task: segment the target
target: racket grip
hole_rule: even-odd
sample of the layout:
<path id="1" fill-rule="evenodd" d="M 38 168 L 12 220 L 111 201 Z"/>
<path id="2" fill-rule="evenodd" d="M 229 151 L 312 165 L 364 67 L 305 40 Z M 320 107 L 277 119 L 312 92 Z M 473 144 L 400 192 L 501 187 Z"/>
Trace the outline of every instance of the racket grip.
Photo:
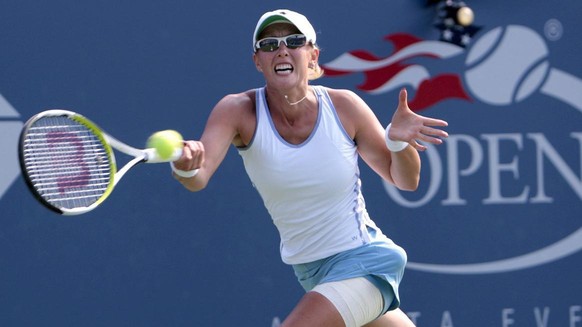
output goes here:
<path id="1" fill-rule="evenodd" d="M 183 148 L 177 148 L 169 158 L 161 158 L 158 153 L 154 148 L 149 148 L 144 150 L 146 154 L 145 158 L 145 162 L 150 163 L 161 163 L 172 162 L 177 160 L 182 156 Z"/>
<path id="2" fill-rule="evenodd" d="M 176 161 L 181 158 L 183 151 L 183 147 L 181 147 L 176 149 L 170 158 L 169 161 L 172 162 Z"/>

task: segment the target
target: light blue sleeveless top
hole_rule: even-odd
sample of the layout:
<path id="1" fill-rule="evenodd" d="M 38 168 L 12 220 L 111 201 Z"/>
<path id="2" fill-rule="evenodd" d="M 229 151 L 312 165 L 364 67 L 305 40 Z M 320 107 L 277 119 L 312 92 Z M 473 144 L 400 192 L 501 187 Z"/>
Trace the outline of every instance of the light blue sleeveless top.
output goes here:
<path id="1" fill-rule="evenodd" d="M 301 144 L 290 144 L 281 137 L 275 127 L 266 101 L 264 88 L 256 89 L 256 115 L 257 123 L 254 135 L 249 145 L 238 149 L 249 177 L 261 196 L 268 211 L 279 232 L 281 240 L 280 249 L 282 260 L 288 264 L 294 264 L 311 262 L 369 243 L 371 238 L 365 225 L 377 228 L 369 218 L 362 195 L 359 175 L 357 147 L 342 126 L 333 104 L 325 88 L 321 86 L 312 86 L 319 103 L 317 120 L 310 136 Z"/>

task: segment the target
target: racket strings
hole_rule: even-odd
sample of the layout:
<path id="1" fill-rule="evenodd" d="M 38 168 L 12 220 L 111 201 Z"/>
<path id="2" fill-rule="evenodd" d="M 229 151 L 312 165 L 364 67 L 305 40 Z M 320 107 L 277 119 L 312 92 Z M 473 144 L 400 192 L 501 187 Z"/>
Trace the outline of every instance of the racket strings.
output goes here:
<path id="1" fill-rule="evenodd" d="M 29 179 L 40 196 L 53 205 L 62 208 L 70 208 L 87 207 L 99 200 L 107 190 L 111 180 L 111 165 L 113 158 L 109 153 L 100 138 L 88 127 L 65 116 L 40 118 L 30 126 L 24 139 L 23 148 L 23 156 Z"/>

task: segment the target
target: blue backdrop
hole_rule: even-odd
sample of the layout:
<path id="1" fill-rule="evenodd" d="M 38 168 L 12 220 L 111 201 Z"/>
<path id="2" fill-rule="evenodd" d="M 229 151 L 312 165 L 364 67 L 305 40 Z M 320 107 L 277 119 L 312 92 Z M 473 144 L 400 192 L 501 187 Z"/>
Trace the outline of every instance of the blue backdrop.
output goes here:
<path id="1" fill-rule="evenodd" d="M 277 326 L 303 294 L 290 268 L 279 261 L 278 235 L 233 148 L 205 191 L 191 194 L 171 179 L 168 165 L 139 166 L 128 174 L 102 206 L 85 216 L 60 217 L 36 203 L 19 174 L 16 147 L 19 130 L 25 120 L 43 109 L 62 108 L 80 112 L 126 143 L 141 147 L 152 131 L 173 128 L 188 138 L 199 138 L 210 110 L 223 95 L 264 85 L 252 62 L 251 35 L 260 14 L 282 6 L 305 13 L 314 25 L 322 51 L 319 62 L 331 73 L 315 83 L 357 91 L 387 125 L 397 102 L 398 88 L 405 86 L 421 114 L 448 119 L 450 138 L 445 144 L 423 153 L 422 185 L 416 193 L 400 193 L 387 186 L 362 163 L 363 188 L 372 217 L 390 237 L 407 250 L 410 262 L 402 285 L 402 308 L 420 326 L 582 326 L 582 81 L 581 2 L 577 0 L 541 1 L 466 1 L 475 11 L 474 29 L 444 31 L 435 26 L 436 6 L 422 1 L 311 1 L 275 2 L 245 1 L 229 3 L 200 1 L 55 1 L 5 0 L 0 11 L 0 148 L 4 154 L 0 160 L 0 326 Z M 444 38 L 464 36 L 464 43 L 448 43 Z"/>

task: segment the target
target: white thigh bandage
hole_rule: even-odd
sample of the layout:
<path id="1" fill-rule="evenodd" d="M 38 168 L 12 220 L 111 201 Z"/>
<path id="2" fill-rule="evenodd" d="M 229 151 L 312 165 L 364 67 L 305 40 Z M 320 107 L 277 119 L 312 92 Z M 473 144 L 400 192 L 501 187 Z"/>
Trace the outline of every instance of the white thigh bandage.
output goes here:
<path id="1" fill-rule="evenodd" d="M 343 319 L 347 327 L 358 327 L 366 324 L 378 318 L 382 312 L 383 308 L 383 300 L 381 292 L 369 281 L 363 277 L 359 277 L 340 281 L 324 283 L 316 286 L 312 291 L 320 293 L 324 296 L 336 307 Z"/>

